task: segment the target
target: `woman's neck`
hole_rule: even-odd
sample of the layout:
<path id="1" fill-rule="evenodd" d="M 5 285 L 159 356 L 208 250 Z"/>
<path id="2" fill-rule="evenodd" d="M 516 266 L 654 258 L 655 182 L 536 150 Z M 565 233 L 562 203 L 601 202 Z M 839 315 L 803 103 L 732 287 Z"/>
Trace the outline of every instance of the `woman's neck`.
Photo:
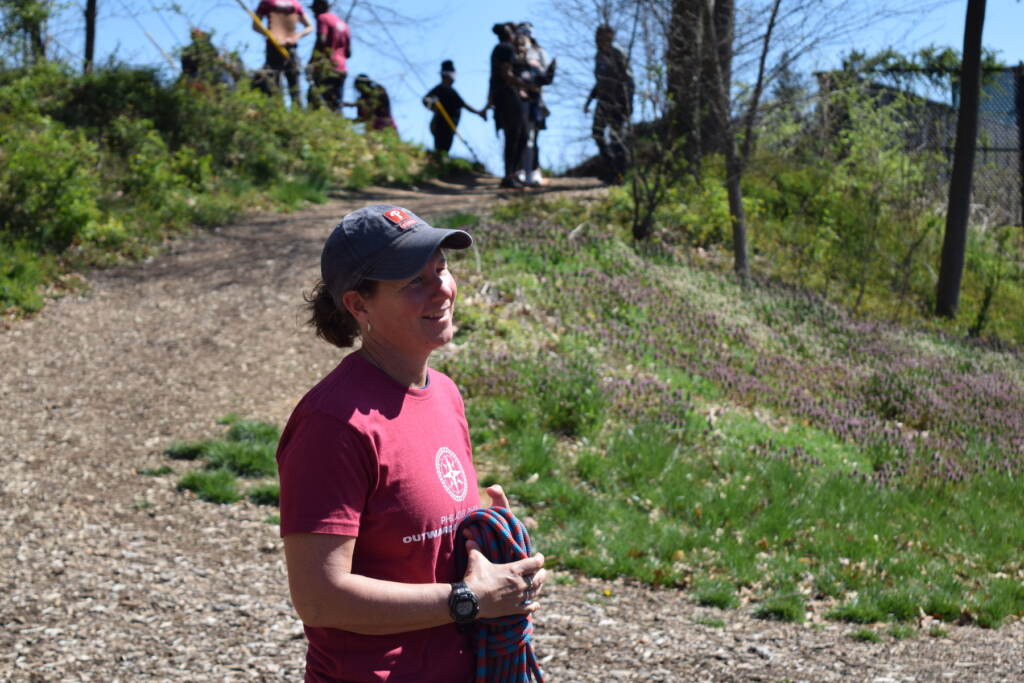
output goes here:
<path id="1" fill-rule="evenodd" d="M 361 347 L 359 351 L 366 360 L 403 386 L 410 388 L 422 388 L 426 383 L 429 354 L 421 358 L 411 358 L 370 339 L 363 339 Z"/>

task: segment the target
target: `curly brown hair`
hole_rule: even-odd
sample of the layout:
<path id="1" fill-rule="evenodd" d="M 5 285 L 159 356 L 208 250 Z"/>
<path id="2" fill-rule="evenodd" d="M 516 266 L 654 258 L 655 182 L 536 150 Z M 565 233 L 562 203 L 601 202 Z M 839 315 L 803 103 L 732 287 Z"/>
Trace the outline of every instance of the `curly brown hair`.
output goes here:
<path id="1" fill-rule="evenodd" d="M 316 336 L 340 348 L 350 348 L 360 334 L 360 329 L 357 321 L 341 302 L 336 302 L 323 280 L 319 280 L 311 292 L 304 295 L 307 310 L 310 314 L 307 323 L 315 329 Z M 377 281 L 364 279 L 351 289 L 366 297 L 371 297 L 377 290 Z"/>

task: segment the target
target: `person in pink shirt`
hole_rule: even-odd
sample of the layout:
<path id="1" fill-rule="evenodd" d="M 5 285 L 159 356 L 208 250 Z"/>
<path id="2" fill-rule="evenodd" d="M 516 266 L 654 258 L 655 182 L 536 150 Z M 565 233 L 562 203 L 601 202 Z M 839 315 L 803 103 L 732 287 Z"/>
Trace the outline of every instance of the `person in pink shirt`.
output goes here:
<path id="1" fill-rule="evenodd" d="M 306 682 L 459 683 L 474 680 L 475 654 L 467 635 L 457 627 L 481 618 L 531 614 L 539 607 L 535 598 L 547 577 L 542 554 L 505 564 L 491 564 L 473 542 L 455 536 L 460 521 L 481 506 L 462 396 L 450 378 L 428 366 L 431 353 L 452 340 L 457 285 L 447 263 L 444 249 L 465 249 L 473 243 L 469 232 L 434 228 L 406 208 L 376 203 L 346 215 L 325 241 L 321 256 L 321 278 L 308 298 L 312 326 L 320 338 L 344 350 L 361 343 L 298 402 L 279 441 L 280 519 L 291 597 L 307 636 Z M 508 500 L 499 485 L 485 489 L 491 505 L 509 508 Z M 469 553 L 465 574 L 456 575 L 455 549 L 461 542 Z"/>
<path id="2" fill-rule="evenodd" d="M 280 92 L 282 75 L 286 78 L 292 107 L 300 107 L 299 63 L 296 51 L 298 41 L 313 30 L 303 8 L 298 0 L 261 0 L 254 13 L 261 20 L 266 20 L 266 29 L 275 40 L 266 40 L 266 55 L 263 69 L 272 84 L 275 92 Z M 254 23 L 253 30 L 263 35 L 263 31 Z M 282 47 L 288 54 L 287 59 L 277 47 Z M 305 27 L 300 31 L 295 30 L 300 22 Z"/>
<path id="3" fill-rule="evenodd" d="M 317 108 L 324 103 L 331 111 L 340 112 L 343 88 L 347 75 L 347 59 L 351 57 L 351 39 L 349 25 L 330 10 L 330 4 L 325 0 L 316 0 L 310 5 L 316 17 L 316 39 L 307 70 L 307 75 L 310 85 L 307 98 L 310 108 Z"/>

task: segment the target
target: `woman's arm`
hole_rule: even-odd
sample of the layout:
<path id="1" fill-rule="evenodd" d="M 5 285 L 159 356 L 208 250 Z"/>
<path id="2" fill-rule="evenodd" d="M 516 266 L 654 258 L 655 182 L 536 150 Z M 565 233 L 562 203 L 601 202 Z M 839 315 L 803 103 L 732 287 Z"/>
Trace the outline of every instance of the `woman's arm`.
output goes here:
<path id="1" fill-rule="evenodd" d="M 336 628 L 369 635 L 391 634 L 437 626 L 452 622 L 447 603 L 451 588 L 448 583 L 410 584 L 375 579 L 350 572 L 357 537 L 326 534 L 291 534 L 283 537 L 292 602 L 302 621 L 309 626 Z M 491 564 L 472 543 L 468 542 L 468 565 L 464 580 L 479 599 L 481 618 L 532 613 L 540 604 L 534 599 L 529 605 L 523 605 L 524 593 L 529 586 L 524 576 L 531 574 L 534 598 L 545 581 L 544 558 L 539 553 L 529 558 L 506 564 Z"/>
<path id="2" fill-rule="evenodd" d="M 351 562 L 357 538 L 350 536 L 311 533 L 285 535 L 284 544 L 292 602 L 302 621 L 308 626 L 337 628 L 364 634 L 389 634 L 438 626 L 451 621 L 446 603 L 451 586 L 444 584 L 406 584 L 379 580 L 351 573 Z"/>

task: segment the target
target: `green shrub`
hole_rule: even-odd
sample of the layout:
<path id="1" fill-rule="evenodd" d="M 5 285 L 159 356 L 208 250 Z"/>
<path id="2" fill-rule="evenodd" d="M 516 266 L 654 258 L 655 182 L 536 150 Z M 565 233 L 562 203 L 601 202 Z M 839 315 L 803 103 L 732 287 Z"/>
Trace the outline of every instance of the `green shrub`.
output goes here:
<path id="1" fill-rule="evenodd" d="M 0 235 L 10 241 L 19 241 L 47 251 L 60 252 L 72 245 L 84 230 L 92 229 L 104 219 L 97 204 L 101 189 L 97 170 L 99 155 L 97 148 L 79 132 L 70 130 L 49 118 L 31 115 L 0 120 Z"/>
<path id="2" fill-rule="evenodd" d="M 163 81 L 156 70 L 111 63 L 97 67 L 92 75 L 80 76 L 61 66 L 46 65 L 0 72 L 0 242 L 7 252 L 0 264 L 0 305 L 35 311 L 43 304 L 38 285 L 60 274 L 49 265 L 81 267 L 109 265 L 124 257 L 141 257 L 169 235 L 197 225 L 223 225 L 250 204 L 270 201 L 288 210 L 307 202 L 323 202 L 333 186 L 378 183 L 409 183 L 425 171 L 424 151 L 388 132 L 364 134 L 333 112 L 286 109 L 278 98 L 269 98 L 242 83 L 236 89 L 214 88 L 202 91 Z M 54 255 L 55 259 L 33 258 L 30 253 Z M 8 245 L 25 245 L 10 252 Z"/>
<path id="3" fill-rule="evenodd" d="M 41 253 L 24 240 L 7 243 L 0 237 L 0 311 L 12 308 L 30 312 L 39 311 L 43 306 L 43 298 L 40 293 L 42 286 L 52 278 L 57 271 L 56 263 L 52 255 Z"/>

